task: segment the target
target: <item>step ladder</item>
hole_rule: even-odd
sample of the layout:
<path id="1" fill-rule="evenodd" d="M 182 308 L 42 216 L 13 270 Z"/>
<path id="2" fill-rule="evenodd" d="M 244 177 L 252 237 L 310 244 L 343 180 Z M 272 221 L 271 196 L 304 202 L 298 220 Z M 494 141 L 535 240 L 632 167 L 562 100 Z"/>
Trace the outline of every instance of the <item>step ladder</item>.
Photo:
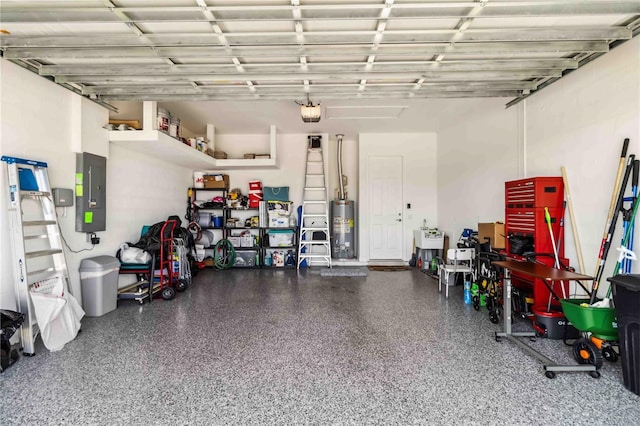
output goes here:
<path id="1" fill-rule="evenodd" d="M 309 142 L 305 173 L 305 180 L 302 205 L 301 224 L 298 248 L 297 269 L 306 262 L 306 266 L 326 265 L 331 269 L 331 253 L 329 227 L 328 202 L 324 169 L 324 158 L 319 136 L 309 136 Z"/>
<path id="2" fill-rule="evenodd" d="M 62 244 L 62 240 L 47 172 L 47 163 L 12 157 L 2 156 L 1 161 L 6 162 L 9 191 L 9 225 L 13 249 L 14 279 L 18 311 L 26 317 L 21 328 L 21 343 L 24 355 L 35 355 L 35 339 L 40 332 L 29 294 L 31 290 L 43 292 L 47 289 L 61 284 L 64 292 L 70 294 L 70 284 L 66 261 Z"/>

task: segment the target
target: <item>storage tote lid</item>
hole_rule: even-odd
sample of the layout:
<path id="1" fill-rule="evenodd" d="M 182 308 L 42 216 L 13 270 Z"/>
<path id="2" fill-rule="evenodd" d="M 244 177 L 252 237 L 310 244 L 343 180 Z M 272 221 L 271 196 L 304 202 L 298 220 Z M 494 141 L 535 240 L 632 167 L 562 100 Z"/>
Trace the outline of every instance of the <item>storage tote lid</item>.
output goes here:
<path id="1" fill-rule="evenodd" d="M 106 269 L 119 268 L 120 262 L 117 258 L 112 256 L 103 255 L 81 260 L 80 271 L 101 271 Z"/>
<path id="2" fill-rule="evenodd" d="M 619 285 L 626 288 L 627 290 L 636 292 L 640 291 L 640 274 L 619 274 L 614 276 L 606 279 L 610 282 L 616 285 Z"/>
<path id="3" fill-rule="evenodd" d="M 272 229 L 267 231 L 268 234 L 286 234 L 295 232 L 293 230 L 285 229 L 276 230 Z"/>

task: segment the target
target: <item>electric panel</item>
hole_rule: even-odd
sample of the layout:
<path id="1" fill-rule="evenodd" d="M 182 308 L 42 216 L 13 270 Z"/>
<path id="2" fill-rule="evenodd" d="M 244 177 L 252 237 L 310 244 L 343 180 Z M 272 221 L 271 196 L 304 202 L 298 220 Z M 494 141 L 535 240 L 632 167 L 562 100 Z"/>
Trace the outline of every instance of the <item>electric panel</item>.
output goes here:
<path id="1" fill-rule="evenodd" d="M 76 200 L 76 231 L 88 233 L 92 232 L 103 231 L 106 229 L 106 158 L 96 155 L 88 153 L 78 153 L 76 156 L 76 180 L 75 184 Z"/>

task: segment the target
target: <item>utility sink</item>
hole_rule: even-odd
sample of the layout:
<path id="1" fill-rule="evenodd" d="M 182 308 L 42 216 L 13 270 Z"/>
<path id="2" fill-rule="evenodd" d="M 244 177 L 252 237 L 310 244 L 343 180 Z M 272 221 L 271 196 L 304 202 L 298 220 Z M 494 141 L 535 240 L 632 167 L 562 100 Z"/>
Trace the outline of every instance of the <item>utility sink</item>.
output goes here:
<path id="1" fill-rule="evenodd" d="M 422 228 L 414 231 L 415 244 L 417 248 L 424 249 L 443 249 L 444 243 L 444 233 L 436 229 L 426 228 Z"/>

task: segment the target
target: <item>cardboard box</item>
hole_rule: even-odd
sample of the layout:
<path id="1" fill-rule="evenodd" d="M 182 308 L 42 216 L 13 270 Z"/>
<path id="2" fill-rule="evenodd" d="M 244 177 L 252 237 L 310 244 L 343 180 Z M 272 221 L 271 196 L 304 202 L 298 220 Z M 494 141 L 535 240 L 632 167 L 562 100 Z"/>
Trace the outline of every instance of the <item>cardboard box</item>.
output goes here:
<path id="1" fill-rule="evenodd" d="M 113 119 L 109 119 L 109 124 L 112 124 L 117 127 L 118 126 L 122 124 L 131 127 L 136 130 L 142 130 L 142 128 L 141 124 L 139 120 L 125 120 Z"/>
<path id="2" fill-rule="evenodd" d="M 204 175 L 204 188 L 211 189 L 229 189 L 229 176 L 225 174 L 218 174 L 216 175 Z"/>
<path id="3" fill-rule="evenodd" d="M 227 153 L 223 151 L 214 151 L 213 156 L 216 159 L 227 159 L 228 157 Z"/>
<path id="4" fill-rule="evenodd" d="M 506 248 L 505 227 L 504 223 L 498 222 L 493 223 L 478 223 L 478 239 L 481 244 L 487 241 L 485 238 L 490 238 L 491 247 L 495 249 L 502 249 Z"/>

